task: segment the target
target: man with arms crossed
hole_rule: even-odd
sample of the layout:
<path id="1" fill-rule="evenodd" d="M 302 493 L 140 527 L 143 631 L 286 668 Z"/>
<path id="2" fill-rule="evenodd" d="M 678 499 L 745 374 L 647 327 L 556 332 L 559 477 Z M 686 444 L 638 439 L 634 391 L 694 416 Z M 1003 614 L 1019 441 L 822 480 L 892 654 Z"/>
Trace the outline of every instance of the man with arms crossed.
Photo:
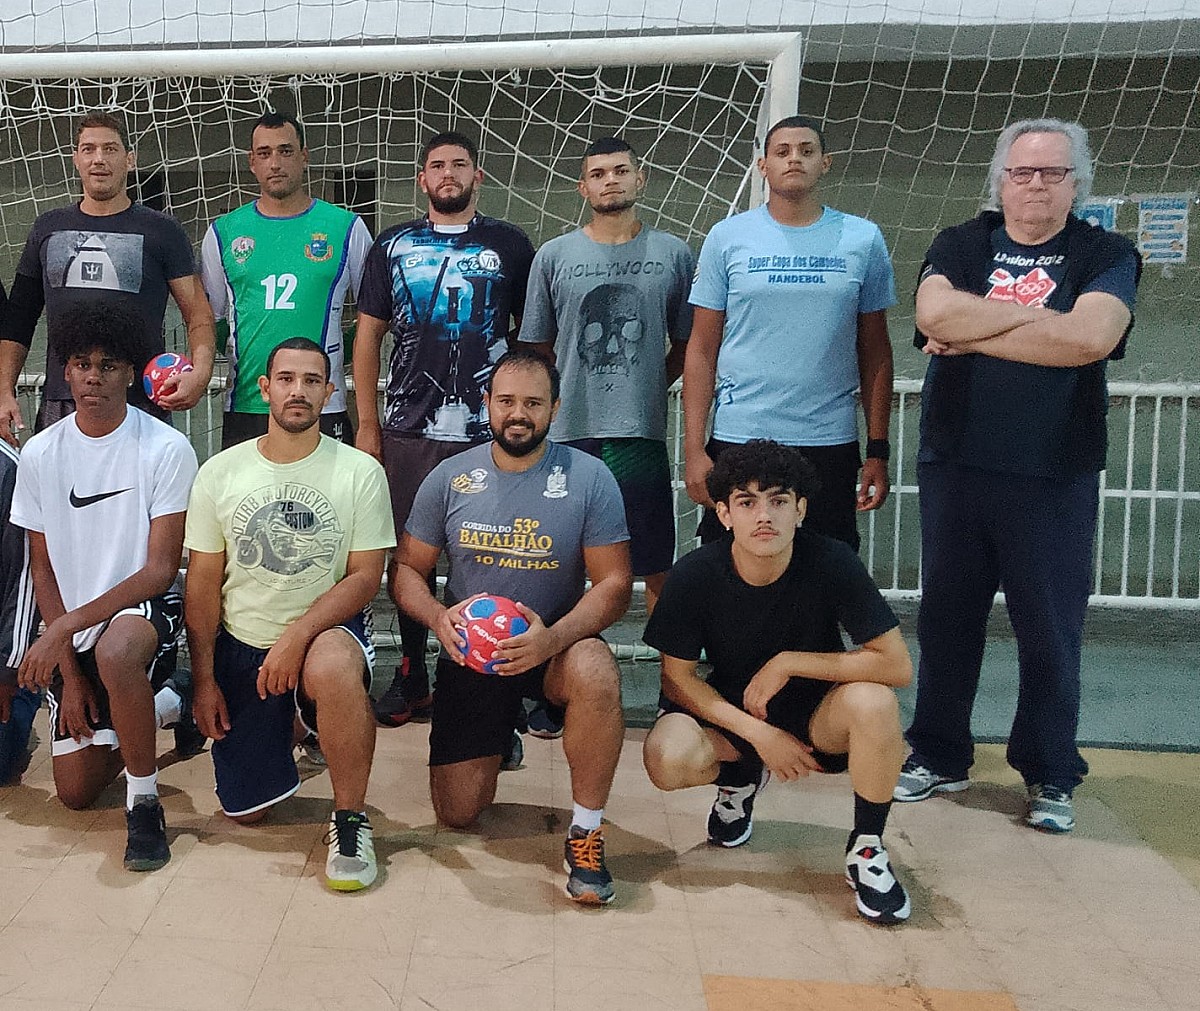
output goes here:
<path id="1" fill-rule="evenodd" d="M 1141 262 L 1130 240 L 1081 221 L 1071 210 L 1089 196 L 1094 170 L 1085 130 L 1077 124 L 1047 119 L 1018 121 L 1001 132 L 991 164 L 991 209 L 938 235 L 926 256 L 916 297 L 917 345 L 931 356 L 923 394 L 918 472 L 922 529 L 922 594 L 918 622 L 920 661 L 915 717 L 906 737 L 913 748 L 894 796 L 902 802 L 965 789 L 974 755 L 970 721 L 984 649 L 987 620 L 998 587 L 1002 589 L 1019 649 L 1019 695 L 1007 751 L 1008 762 L 1023 776 L 1028 795 L 1027 824 L 1048 832 L 1068 832 L 1074 825 L 1072 793 L 1089 769 L 1077 747 L 1082 633 L 1091 582 L 1099 471 L 1106 465 L 1106 361 L 1125 356 Z"/>
<path id="2" fill-rule="evenodd" d="M 201 272 L 207 296 L 217 318 L 228 320 L 230 373 L 222 432 L 222 449 L 267 433 L 269 411 L 257 387 L 270 351 L 288 337 L 308 336 L 322 346 L 330 358 L 334 392 L 320 419 L 323 433 L 352 444 L 354 438 L 348 415 L 342 312 L 347 293 L 357 296 L 371 237 L 359 215 L 311 197 L 303 184 L 309 158 L 301 125 L 292 115 L 268 111 L 252 125 L 248 163 L 261 188 L 259 198 L 217 219 L 208 229 L 201 248 Z"/>
<path id="3" fill-rule="evenodd" d="M 571 773 L 574 808 L 565 848 L 569 897 L 585 904 L 606 904 L 614 898 L 613 881 L 605 865 L 601 821 L 624 737 L 617 664 L 599 633 L 624 613 L 631 593 L 628 540 L 619 490 L 610 472 L 596 458 L 545 439 L 559 406 L 557 369 L 534 351 L 520 348 L 503 356 L 493 370 L 485 403 L 494 440 L 441 463 L 420 486 L 406 526 L 391 591 L 411 616 L 434 630 L 442 646 L 430 733 L 430 786 L 438 821 L 457 829 L 469 826 L 494 798 L 502 756 L 508 749 L 522 698 L 543 698 L 565 708 L 564 749 Z M 482 593 L 501 594 L 515 599 L 531 628 L 503 642 L 501 674 L 483 676 L 464 666 L 459 634 L 462 605 Z M 443 549 L 450 555 L 449 607 L 438 602 L 426 584 Z"/>
<path id="4" fill-rule="evenodd" d="M 796 115 L 779 121 L 768 132 L 758 167 L 771 189 L 767 204 L 716 224 L 704 242 L 691 295 L 695 316 L 685 362 L 683 396 L 687 488 L 692 500 L 709 507 L 700 527 L 703 541 L 722 534 L 704 481 L 715 460 L 727 447 L 765 436 L 801 448 L 816 470 L 820 485 L 809 502 L 808 527 L 858 548 L 856 511 L 879 509 L 888 493 L 887 456 L 893 373 L 885 310 L 895 303 L 894 277 L 886 246 L 876 224 L 822 205 L 818 185 L 832 163 L 818 121 Z M 867 430 L 866 460 L 861 465 L 855 416 L 855 390 L 860 388 Z M 716 385 L 716 405 L 711 442 L 704 444 Z"/>
<path id="5" fill-rule="evenodd" d="M 183 434 L 125 403 L 128 387 L 141 379 L 132 362 L 139 355 L 140 317 L 124 304 L 117 302 L 70 308 L 58 320 L 59 349 L 66 362 L 64 378 L 77 410 L 30 438 L 20 460 L 11 522 L 28 530 L 34 591 L 47 629 L 29 649 L 20 668 L 20 684 L 29 689 L 49 687 L 52 765 L 57 795 L 69 809 L 89 806 L 125 765 L 128 870 L 158 869 L 170 859 L 163 811 L 157 795 L 156 729 L 181 719 L 181 697 L 161 676 L 173 668 L 183 606 L 177 587 L 187 500 L 197 466 L 194 452 Z"/>
<path id="6" fill-rule="evenodd" d="M 477 213 L 478 190 L 483 180 L 475 144 L 462 134 L 450 132 L 431 137 L 422 153 L 418 184 L 428 199 L 427 215 L 383 231 L 370 252 L 359 300 L 354 370 L 359 427 L 355 445 L 382 461 L 387 472 L 396 531 L 402 533 L 418 486 L 439 462 L 491 438 L 481 387 L 495 362 L 507 348 L 511 323 L 519 323 L 533 251 L 527 235 L 514 225 Z M 400 726 L 416 714 L 427 713 L 432 702 L 425 658 L 427 629 L 406 617 L 398 603 L 404 658 L 391 685 L 374 705 L 376 717 L 385 726 Z M 376 400 L 382 338 L 390 330 L 394 340 L 384 397 L 384 415 L 381 426 Z"/>
<path id="7" fill-rule="evenodd" d="M 213 318 L 195 270 L 190 242 L 176 219 L 132 202 L 125 189 L 135 161 L 122 120 L 108 113 L 94 112 L 83 117 L 77 129 L 73 162 L 81 178 L 83 193 L 80 203 L 43 213 L 36 219 L 17 267 L 8 309 L 0 329 L 0 435 L 14 445 L 23 424 L 15 392 L 43 307 L 47 313 L 46 384 L 35 427 L 38 431 L 73 411 L 58 323 L 71 306 L 118 303 L 137 313 L 129 354 L 138 381 L 129 388 L 128 402 L 164 420 L 168 411 L 189 410 L 204 396 L 212 371 L 214 348 Z M 165 350 L 163 323 L 168 292 L 175 299 L 187 328 L 189 351 L 195 370 L 167 380 L 157 404 L 152 404 L 144 392 L 140 374 L 148 361 Z"/>
<path id="8" fill-rule="evenodd" d="M 375 460 L 319 431 L 320 414 L 333 392 L 327 354 L 308 338 L 291 338 L 273 349 L 258 385 L 271 410 L 267 434 L 217 454 L 200 469 L 189 506 L 186 537 L 189 559 L 185 612 L 193 669 L 197 723 L 213 740 L 212 750 L 218 799 L 225 814 L 244 825 L 257 822 L 301 785 L 293 754 L 296 717 L 321 739 L 335 796 L 326 869 L 326 885 L 341 892 L 362 889 L 374 882 L 377 870 L 365 799 L 376 736 L 367 692 L 374 655 L 370 604 L 383 576 L 386 550 L 395 546 L 384 473 Z"/>
<path id="9" fill-rule="evenodd" d="M 801 529 L 814 473 L 800 451 L 765 440 L 723 452 L 706 479 L 721 524 L 733 534 L 691 552 L 674 566 L 643 639 L 663 654 L 663 690 L 670 702 L 645 741 L 644 763 L 652 781 L 666 791 L 716 782 L 719 791 L 707 823 L 710 842 L 727 847 L 742 845 L 752 834 L 752 802 L 769 773 L 787 781 L 816 772 L 849 772 L 854 792 L 854 826 L 846 845 L 846 879 L 856 892 L 858 913 L 872 922 L 892 924 L 909 918 L 910 900 L 894 874 L 881 839 L 904 752 L 895 689 L 909 683 L 912 665 L 896 619 L 854 553 L 844 543 Z M 714 667 L 707 683 L 696 674 L 702 650 Z M 842 644 L 842 627 L 859 648 L 846 652 Z"/>

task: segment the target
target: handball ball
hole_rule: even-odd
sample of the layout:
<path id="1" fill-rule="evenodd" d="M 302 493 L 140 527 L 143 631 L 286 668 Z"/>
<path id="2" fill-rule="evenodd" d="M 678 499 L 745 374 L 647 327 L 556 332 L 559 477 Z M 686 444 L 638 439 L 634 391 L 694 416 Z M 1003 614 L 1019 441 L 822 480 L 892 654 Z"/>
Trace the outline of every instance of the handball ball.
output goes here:
<path id="1" fill-rule="evenodd" d="M 529 624 L 512 600 L 498 596 L 485 596 L 472 601 L 462 611 L 466 626 L 460 630 L 466 665 L 479 673 L 494 674 L 501 670 L 496 665 L 496 649 L 504 640 L 527 631 Z"/>
<path id="2" fill-rule="evenodd" d="M 193 365 L 187 357 L 173 352 L 166 352 L 156 356 L 146 365 L 143 375 L 144 390 L 151 401 L 157 404 L 165 381 L 180 374 L 193 371 Z"/>

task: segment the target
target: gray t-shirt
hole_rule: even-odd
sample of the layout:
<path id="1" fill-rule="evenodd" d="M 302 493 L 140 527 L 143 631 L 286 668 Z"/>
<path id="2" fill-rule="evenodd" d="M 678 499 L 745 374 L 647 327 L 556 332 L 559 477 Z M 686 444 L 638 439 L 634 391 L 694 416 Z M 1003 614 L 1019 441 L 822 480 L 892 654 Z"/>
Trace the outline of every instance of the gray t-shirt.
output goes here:
<path id="1" fill-rule="evenodd" d="M 623 501 L 614 477 L 602 462 L 582 452 L 547 441 L 545 454 L 535 467 L 517 474 L 496 469 L 489 444 L 476 446 L 439 464 L 420 485 L 406 525 L 407 533 L 423 543 L 445 549 L 450 562 L 446 601 L 456 602 L 476 593 L 503 595 L 531 607 L 548 626 L 571 610 L 583 595 L 586 574 L 582 549 L 628 541 Z"/>
<path id="2" fill-rule="evenodd" d="M 693 257 L 686 243 L 670 234 L 645 226 L 633 240 L 619 244 L 597 243 L 582 228 L 547 242 L 535 256 L 530 276 L 519 340 L 534 343 L 555 342 L 557 365 L 562 377 L 562 405 L 549 433 L 558 442 L 586 438 L 666 438 L 666 401 L 665 360 L 666 339 L 685 341 L 690 333 L 692 313 L 688 300 L 693 272 Z"/>

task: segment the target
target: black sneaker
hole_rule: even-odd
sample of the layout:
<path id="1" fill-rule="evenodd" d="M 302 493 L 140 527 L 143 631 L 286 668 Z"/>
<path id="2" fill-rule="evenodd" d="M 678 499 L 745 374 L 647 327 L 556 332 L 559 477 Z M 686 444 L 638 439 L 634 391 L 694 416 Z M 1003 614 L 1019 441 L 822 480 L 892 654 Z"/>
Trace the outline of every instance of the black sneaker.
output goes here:
<path id="1" fill-rule="evenodd" d="M 181 715 L 177 722 L 169 726 L 174 735 L 176 755 L 180 758 L 192 757 L 201 753 L 208 738 L 199 729 L 194 719 L 192 706 L 193 694 L 191 672 L 186 668 L 180 668 L 163 683 L 163 687 L 172 689 L 181 698 Z"/>
<path id="2" fill-rule="evenodd" d="M 420 675 L 410 675 L 410 658 L 404 657 L 400 666 L 396 667 L 391 685 L 373 705 L 374 716 L 380 725 L 388 727 L 399 727 L 413 719 L 428 716 L 432 707 L 432 694 L 429 689 L 428 675 L 422 670 Z"/>
<path id="3" fill-rule="evenodd" d="M 520 733 L 514 730 L 507 751 L 501 757 L 500 771 L 515 771 L 520 769 L 522 764 L 524 755 L 523 744 Z"/>
<path id="4" fill-rule="evenodd" d="M 527 718 L 528 732 L 533 736 L 543 739 L 556 739 L 561 737 L 563 733 L 564 712 L 561 707 L 554 706 L 539 700 L 529 712 Z"/>
<path id="5" fill-rule="evenodd" d="M 905 890 L 894 874 L 886 851 L 879 836 L 862 834 L 856 837 L 846 855 L 846 882 L 855 890 L 857 909 L 862 917 L 872 922 L 888 925 L 896 924 L 908 920 L 911 910 L 910 900 Z"/>
<path id="6" fill-rule="evenodd" d="M 126 811 L 127 829 L 127 846 L 124 857 L 124 867 L 131 871 L 152 871 L 164 866 L 170 859 L 170 852 L 165 830 L 165 816 L 157 795 L 140 795 L 135 797 L 132 809 Z"/>
<path id="7" fill-rule="evenodd" d="M 572 824 L 565 842 L 565 853 L 564 866 L 569 875 L 566 886 L 566 894 L 576 902 L 589 905 L 606 905 L 612 901 L 615 894 L 613 880 L 605 865 L 602 827 L 589 831 Z"/>
<path id="8" fill-rule="evenodd" d="M 769 770 L 764 768 L 760 781 L 743 786 L 719 786 L 717 797 L 710 812 L 707 828 L 709 843 L 729 848 L 740 846 L 749 840 L 753 830 L 752 813 L 755 797 L 764 788 L 770 777 Z"/>

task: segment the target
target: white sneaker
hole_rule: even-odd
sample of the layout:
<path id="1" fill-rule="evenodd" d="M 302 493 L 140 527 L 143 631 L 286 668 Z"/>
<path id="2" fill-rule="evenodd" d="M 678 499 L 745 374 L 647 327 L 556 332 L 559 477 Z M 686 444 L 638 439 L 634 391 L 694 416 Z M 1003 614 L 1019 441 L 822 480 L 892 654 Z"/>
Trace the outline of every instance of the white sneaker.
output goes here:
<path id="1" fill-rule="evenodd" d="M 329 846 L 326 868 L 326 883 L 329 888 L 338 891 L 353 891 L 365 888 L 372 884 L 377 875 L 377 867 L 373 844 L 373 831 L 366 816 L 353 811 L 339 810 L 333 814 L 329 831 L 324 840 Z"/>

